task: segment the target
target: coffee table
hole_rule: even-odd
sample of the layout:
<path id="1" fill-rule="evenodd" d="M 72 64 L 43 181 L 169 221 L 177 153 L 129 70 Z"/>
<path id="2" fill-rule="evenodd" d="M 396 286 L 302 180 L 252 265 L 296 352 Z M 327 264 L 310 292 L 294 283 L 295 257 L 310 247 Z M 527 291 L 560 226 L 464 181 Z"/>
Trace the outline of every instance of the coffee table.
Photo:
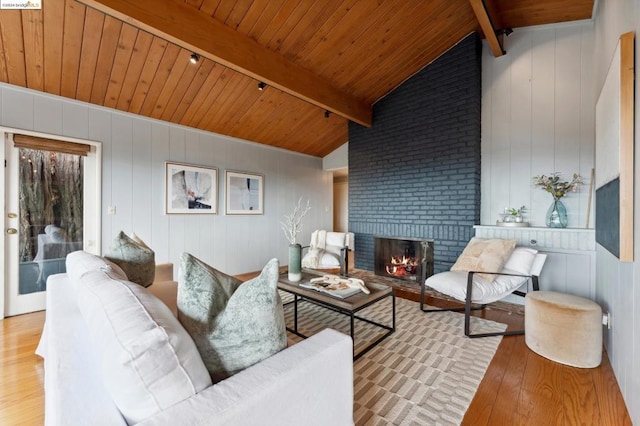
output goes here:
<path id="1" fill-rule="evenodd" d="M 301 281 L 297 282 L 289 281 L 286 273 L 279 276 L 278 289 L 293 295 L 294 300 L 284 305 L 293 305 L 294 313 L 294 321 L 293 328 L 287 327 L 288 331 L 303 338 L 308 337 L 298 331 L 298 302 L 308 302 L 332 310 L 350 317 L 350 335 L 354 343 L 354 361 L 372 349 L 395 331 L 396 319 L 396 305 L 394 289 L 385 285 L 374 283 L 366 283 L 367 288 L 371 291 L 369 295 L 361 292 L 343 299 L 314 290 L 300 287 L 300 283 L 308 282 L 312 278 L 324 275 L 317 272 L 303 271 Z M 385 333 L 369 344 L 356 355 L 355 350 L 355 319 L 374 325 L 386 331 Z M 384 324 L 356 315 L 360 311 L 387 298 L 392 297 L 391 325 Z"/>

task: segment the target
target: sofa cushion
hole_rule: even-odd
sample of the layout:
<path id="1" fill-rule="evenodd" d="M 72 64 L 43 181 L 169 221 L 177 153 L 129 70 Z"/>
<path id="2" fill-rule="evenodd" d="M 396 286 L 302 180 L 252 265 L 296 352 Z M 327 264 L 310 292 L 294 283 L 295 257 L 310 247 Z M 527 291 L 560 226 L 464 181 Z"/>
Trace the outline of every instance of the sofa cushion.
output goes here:
<path id="1" fill-rule="evenodd" d="M 277 258 L 269 261 L 258 277 L 244 282 L 221 272 L 185 252 L 181 259 L 178 292 L 178 318 L 191 335 L 215 383 L 264 359 L 285 348 L 287 343 L 283 307 L 277 288 L 279 270 Z"/>
<path id="2" fill-rule="evenodd" d="M 451 271 L 500 272 L 516 246 L 516 240 L 494 239 L 488 239 L 473 237 L 469 242 L 455 263 L 451 268 Z M 490 274 L 478 274 L 483 278 L 489 281 L 493 280 L 494 276 Z"/>
<path id="3" fill-rule="evenodd" d="M 78 283 L 83 275 L 92 271 L 102 271 L 108 273 L 112 277 L 116 279 L 127 279 L 126 273 L 116 264 L 99 256 L 83 251 L 75 251 L 66 256 L 65 264 L 67 273 L 73 284 Z"/>
<path id="4" fill-rule="evenodd" d="M 85 273 L 81 278 L 77 293 L 77 303 L 89 331 L 94 351 L 98 356 L 104 382 L 115 403 L 129 424 L 137 423 L 195 394 L 211 385 L 210 378 L 192 339 L 165 305 L 143 287 L 122 279 L 114 279 L 106 272 L 98 270 Z"/>
<path id="5" fill-rule="evenodd" d="M 155 270 L 155 253 L 134 234 L 132 235 L 136 238 L 131 238 L 121 231 L 112 242 L 109 251 L 104 257 L 120 266 L 125 273 L 130 281 L 146 287 L 152 284 L 154 280 Z"/>

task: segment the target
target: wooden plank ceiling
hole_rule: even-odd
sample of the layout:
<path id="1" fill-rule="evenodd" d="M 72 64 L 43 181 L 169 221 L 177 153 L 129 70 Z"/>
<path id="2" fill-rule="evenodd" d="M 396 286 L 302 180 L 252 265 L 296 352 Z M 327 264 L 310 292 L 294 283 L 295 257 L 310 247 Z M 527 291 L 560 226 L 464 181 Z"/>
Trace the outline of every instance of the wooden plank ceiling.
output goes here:
<path id="1" fill-rule="evenodd" d="M 335 113 L 325 117 L 325 109 L 271 86 L 258 91 L 258 80 L 202 57 L 197 64 L 190 63 L 191 50 L 178 41 L 170 42 L 124 21 L 73 0 L 43 0 L 43 10 L 4 10 L 0 12 L 0 81 L 44 92 L 316 156 L 324 156 L 347 141 L 347 119 Z M 312 73 L 309 82 L 320 82 L 369 107 L 470 33 L 481 29 L 470 0 L 189 0 L 154 0 L 158 2 L 175 2 L 194 9 L 258 44 L 263 49 L 277 54 L 294 69 Z M 484 0 L 484 4 L 495 29 L 536 25 L 591 18 L 594 0 Z M 146 4 L 153 0 L 137 0 Z"/>

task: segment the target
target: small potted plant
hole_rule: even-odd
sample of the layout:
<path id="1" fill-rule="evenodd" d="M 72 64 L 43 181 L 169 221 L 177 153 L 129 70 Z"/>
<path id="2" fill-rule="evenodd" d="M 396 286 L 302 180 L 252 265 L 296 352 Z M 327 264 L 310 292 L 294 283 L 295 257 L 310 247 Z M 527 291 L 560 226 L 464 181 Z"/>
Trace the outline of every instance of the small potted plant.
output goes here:
<path id="1" fill-rule="evenodd" d="M 509 208 L 507 211 L 511 217 L 511 222 L 522 223 L 523 221 L 523 214 L 526 209 L 524 205 L 519 208 Z"/>
<path id="2" fill-rule="evenodd" d="M 497 226 L 512 226 L 525 227 L 530 225 L 525 221 L 523 216 L 527 208 L 523 205 L 518 208 L 509 207 L 505 207 L 503 211 L 499 214 L 499 218 L 496 223 Z"/>

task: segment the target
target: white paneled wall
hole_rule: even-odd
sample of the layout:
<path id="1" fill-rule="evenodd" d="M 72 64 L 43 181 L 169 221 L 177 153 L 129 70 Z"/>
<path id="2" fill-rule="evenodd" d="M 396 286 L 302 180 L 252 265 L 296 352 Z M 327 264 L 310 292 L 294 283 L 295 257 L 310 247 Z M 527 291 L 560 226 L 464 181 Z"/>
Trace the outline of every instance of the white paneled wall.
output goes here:
<path id="1" fill-rule="evenodd" d="M 634 115 L 636 150 L 635 159 L 634 220 L 635 224 L 634 235 L 635 254 L 633 262 L 622 262 L 601 246 L 597 246 L 597 254 L 596 301 L 611 314 L 611 330 L 605 329 L 605 346 L 633 424 L 640 424 L 640 226 L 640 157 L 638 153 L 640 136 L 640 79 L 635 79 L 635 111 Z M 636 35 L 635 64 L 636 76 L 640 67 L 640 53 L 638 49 L 638 38 L 640 34 L 640 0 L 617 0 L 615 1 L 598 1 L 595 16 L 594 45 L 595 93 L 597 98 L 600 92 L 620 36 L 625 32 L 634 31 Z"/>
<path id="2" fill-rule="evenodd" d="M 590 172 L 595 163 L 595 104 L 620 35 L 628 31 L 640 32 L 640 0 L 596 1 L 595 21 L 518 29 L 506 39 L 507 55 L 493 59 L 488 48 L 484 49 L 483 60 L 481 224 L 494 226 L 498 213 L 505 207 L 527 206 L 529 212 L 527 217 L 533 226 L 544 226 L 544 217 L 551 200 L 550 195 L 532 185 L 531 176 L 557 171 L 567 177 L 576 170 L 588 181 L 577 194 L 571 194 L 563 199 L 569 212 L 569 227 L 584 228 L 586 221 Z M 636 248 L 634 263 L 621 262 L 600 246 L 595 246 L 595 271 L 593 265 L 593 249 L 581 253 L 556 248 L 550 264 L 545 266 L 545 281 L 552 281 L 559 291 L 570 291 L 582 282 L 590 282 L 582 288 L 612 316 L 612 329 L 605 331 L 605 345 L 628 409 L 634 423 L 640 423 L 640 316 L 640 256 Z M 640 248 L 640 172 L 640 155 L 635 156 L 635 245 Z M 640 108 L 635 107 L 636 141 L 640 139 Z M 593 228 L 595 223 L 594 210 L 592 205 L 589 227 Z M 636 106 L 640 90 L 640 79 L 636 79 Z M 640 65 L 640 55 L 636 48 L 636 70 Z M 595 298 L 593 283 L 595 274 Z"/>
<path id="3" fill-rule="evenodd" d="M 543 226 L 546 212 L 553 198 L 543 190 L 533 186 L 532 179 L 534 175 L 560 172 L 567 179 L 576 171 L 585 178 L 586 183 L 577 194 L 570 194 L 562 200 L 567 207 L 570 227 L 586 227 L 590 173 L 594 163 L 594 120 L 595 100 L 593 94 L 593 24 L 588 22 L 518 29 L 506 39 L 506 55 L 495 59 L 487 45 L 483 48 L 482 140 L 481 224 L 493 225 L 505 207 L 518 207 L 525 205 L 527 209 L 526 217 L 533 226 Z M 589 228 L 594 226 L 593 204 Z"/>
<path id="4" fill-rule="evenodd" d="M 561 292 L 596 300 L 596 254 L 595 231 L 588 229 L 562 229 L 523 227 L 522 228 L 493 226 L 475 226 L 475 236 L 482 238 L 492 238 L 515 239 L 518 246 L 525 246 L 534 248 L 548 255 L 539 280 L 541 290 Z M 523 305 L 524 300 L 520 297 L 510 296 L 504 300 Z"/>
<path id="5" fill-rule="evenodd" d="M 171 261 L 177 266 L 182 252 L 187 251 L 225 272 L 233 274 L 261 269 L 270 258 L 277 257 L 283 265 L 287 263 L 288 243 L 279 224 L 292 210 L 299 197 L 310 200 L 312 209 L 305 218 L 299 242 L 307 243 L 314 228 L 332 228 L 332 174 L 322 170 L 322 159 L 184 127 L 0 83 L 0 125 L 8 127 L 91 140 L 101 142 L 103 147 L 102 208 L 102 248 L 104 253 L 117 231 L 135 232 L 155 250 L 157 262 Z M 164 215 L 164 163 L 168 160 L 217 167 L 219 172 L 218 215 Z M 225 169 L 254 172 L 264 174 L 265 202 L 264 216 L 224 216 L 224 173 Z M 116 215 L 107 215 L 108 206 L 116 207 Z"/>

